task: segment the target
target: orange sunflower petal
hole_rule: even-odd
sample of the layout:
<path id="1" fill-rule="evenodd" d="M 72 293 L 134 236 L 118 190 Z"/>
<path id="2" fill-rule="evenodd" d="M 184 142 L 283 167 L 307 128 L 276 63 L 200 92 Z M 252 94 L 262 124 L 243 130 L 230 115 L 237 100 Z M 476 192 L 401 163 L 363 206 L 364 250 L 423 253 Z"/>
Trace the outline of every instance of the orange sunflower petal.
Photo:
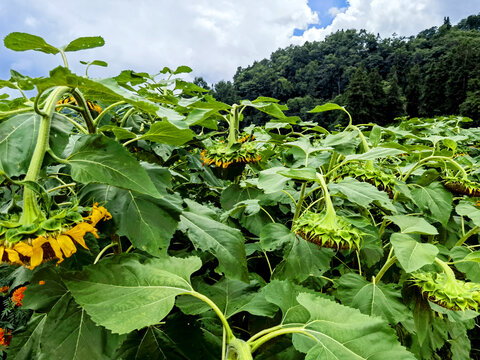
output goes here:
<path id="1" fill-rule="evenodd" d="M 65 257 L 69 257 L 77 251 L 76 247 L 72 240 L 69 236 L 61 234 L 62 235 L 58 235 L 56 239 L 63 253 L 64 253 Z"/>
<path id="2" fill-rule="evenodd" d="M 107 210 L 107 209 L 102 206 L 98 206 L 98 203 L 95 203 L 92 208 L 92 210 L 91 214 L 87 217 L 85 219 L 91 222 L 94 227 L 100 220 L 104 219 L 106 220 L 111 219 L 111 215 Z"/>

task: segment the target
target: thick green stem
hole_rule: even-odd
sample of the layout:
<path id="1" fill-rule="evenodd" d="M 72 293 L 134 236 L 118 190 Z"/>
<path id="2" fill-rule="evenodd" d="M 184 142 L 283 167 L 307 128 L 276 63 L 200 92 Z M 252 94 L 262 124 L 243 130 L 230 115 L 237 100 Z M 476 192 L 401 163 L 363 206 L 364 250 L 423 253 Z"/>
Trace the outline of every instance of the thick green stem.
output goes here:
<path id="1" fill-rule="evenodd" d="M 449 267 L 447 263 L 443 261 L 436 257 L 435 260 L 436 263 L 442 267 L 442 269 L 447 277 L 448 281 L 449 281 L 456 284 L 455 282 L 456 278 L 454 273 L 452 269 Z"/>
<path id="2" fill-rule="evenodd" d="M 335 220 L 336 214 L 330 195 L 328 191 L 327 185 L 325 181 L 324 176 L 321 174 L 317 174 L 317 177 L 322 188 L 324 195 L 326 211 L 326 217 L 332 218 L 334 222 Z"/>
<path id="3" fill-rule="evenodd" d="M 239 109 L 237 104 L 233 104 L 231 113 L 229 116 L 229 123 L 228 144 L 228 148 L 229 148 L 234 145 L 237 141 L 237 137 L 239 129 Z"/>
<path id="4" fill-rule="evenodd" d="M 293 221 L 293 225 L 295 222 L 298 218 L 300 214 L 302 205 L 304 200 L 306 188 L 306 183 L 307 182 L 303 183 L 301 188 L 300 195 L 298 202 L 297 202 L 294 216 Z"/>
<path id="5" fill-rule="evenodd" d="M 89 108 L 87 102 L 80 91 L 76 90 L 72 93 L 78 105 L 84 109 L 80 111 L 82 115 L 87 126 L 88 131 L 91 135 L 96 133 L 96 127 L 92 116 L 89 110 Z"/>
<path id="6" fill-rule="evenodd" d="M 44 114 L 41 119 L 37 142 L 32 156 L 28 170 L 24 180 L 29 181 L 36 181 L 39 175 L 45 154 L 49 146 L 49 142 L 51 119 L 55 109 L 57 101 L 61 99 L 64 93 L 69 91 L 68 87 L 61 86 L 53 90 L 47 98 L 45 108 L 43 112 Z M 29 224 L 34 223 L 36 219 L 41 219 L 43 215 L 37 203 L 35 193 L 30 188 L 24 187 L 23 204 L 23 212 L 20 221 L 21 224 Z"/>
<path id="7" fill-rule="evenodd" d="M 252 351 L 249 344 L 240 339 L 233 338 L 228 344 L 227 351 L 226 357 L 227 355 L 227 360 L 253 360 Z"/>
<path id="8" fill-rule="evenodd" d="M 480 232 L 480 228 L 478 225 L 470 230 L 463 236 L 459 239 L 455 245 L 456 246 L 461 246 L 467 239 L 476 234 Z"/>
<path id="9" fill-rule="evenodd" d="M 398 259 L 396 258 L 398 257 L 394 256 L 390 258 L 388 258 L 387 259 L 387 260 L 383 266 L 379 271 L 374 281 L 375 284 L 379 284 L 378 283 L 386 272 L 392 265 L 396 263 Z M 393 247 L 390 251 L 389 256 L 390 257 L 390 256 L 392 253 Z"/>

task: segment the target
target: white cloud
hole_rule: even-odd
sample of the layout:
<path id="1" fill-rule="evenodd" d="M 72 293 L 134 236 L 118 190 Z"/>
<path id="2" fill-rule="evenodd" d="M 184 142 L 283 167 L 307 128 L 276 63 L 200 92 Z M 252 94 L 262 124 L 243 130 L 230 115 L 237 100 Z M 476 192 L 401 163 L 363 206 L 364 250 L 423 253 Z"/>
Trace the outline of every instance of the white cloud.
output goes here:
<path id="1" fill-rule="evenodd" d="M 333 17 L 336 17 L 338 14 L 343 13 L 349 8 L 345 7 L 339 8 L 337 7 L 332 7 L 328 9 L 328 13 Z"/>
<path id="2" fill-rule="evenodd" d="M 294 43 L 301 44 L 307 41 L 323 40 L 326 35 L 341 29 L 364 29 L 375 34 L 379 33 L 383 37 L 388 37 L 394 33 L 404 36 L 414 35 L 423 30 L 435 26 L 441 26 L 444 16 L 449 16 L 452 23 L 457 23 L 461 18 L 480 12 L 479 0 L 462 0 L 460 5 L 458 1 L 442 0 L 349 0 L 349 6 L 346 11 L 337 13 L 332 23 L 324 28 L 312 28 L 306 31 L 302 36 L 298 36 L 293 39 Z M 337 11 L 332 7 L 331 11 Z"/>
<path id="3" fill-rule="evenodd" d="M 165 66 L 173 67 L 187 65 L 193 68 L 195 75 L 202 75 L 210 82 L 231 79 L 238 66 L 248 66 L 255 60 L 260 60 L 268 56 L 278 48 L 288 46 L 295 28 L 307 28 L 309 24 L 318 22 L 318 16 L 307 6 L 307 0 L 268 0 L 264 1 L 252 0 L 235 1 L 229 0 L 179 0 L 175 1 L 141 0 L 134 2 L 127 0 L 84 0 L 80 8 L 76 2 L 62 2 L 42 0 L 29 0 L 30 9 L 39 23 L 37 28 L 43 29 L 46 40 L 55 45 L 64 44 L 77 37 L 99 35 L 103 36 L 106 43 L 103 48 L 90 50 L 69 54 L 69 60 L 73 69 L 79 72 L 78 60 L 102 59 L 109 63 L 108 72 L 112 75 L 123 69 L 130 68 L 137 71 L 157 72 Z M 100 76 L 106 72 L 102 69 L 91 69 L 92 76 Z M 42 54 L 22 54 L 29 57 L 42 56 Z"/>
<path id="4" fill-rule="evenodd" d="M 82 73 L 84 68 L 77 61 L 99 59 L 109 62 L 109 68 L 91 68 L 90 74 L 97 77 L 112 76 L 125 69 L 155 73 L 167 66 L 174 68 L 180 65 L 188 65 L 194 69 L 193 76 L 202 76 L 210 83 L 223 79 L 230 80 L 239 66 L 245 67 L 257 60 L 268 58 L 273 51 L 293 43 L 300 44 L 308 40 L 321 40 L 331 32 L 344 28 L 366 29 L 386 37 L 394 33 L 408 36 L 435 25 L 441 25 L 444 16 L 450 16 L 452 23 L 479 11 L 478 0 L 462 0 L 461 4 L 447 0 L 349 0 L 348 8 L 330 8 L 329 13 L 335 16 L 331 25 L 321 28 L 310 28 L 300 37 L 292 36 L 294 29 L 306 29 L 313 24 L 318 25 L 318 16 L 308 5 L 307 0 L 171 0 L 83 0 L 80 7 L 76 2 L 53 0 L 25 0 L 21 2 L 0 2 L 0 38 L 12 31 L 25 31 L 41 36 L 54 45 L 62 45 L 78 37 L 100 35 L 104 37 L 106 42 L 105 47 L 68 54 L 69 62 L 75 72 Z M 6 68 L 12 67 L 30 74 L 30 69 L 40 69 L 44 75 L 52 67 L 61 64 L 61 58 L 39 53 L 14 53 L 0 48 L 0 64 Z"/>

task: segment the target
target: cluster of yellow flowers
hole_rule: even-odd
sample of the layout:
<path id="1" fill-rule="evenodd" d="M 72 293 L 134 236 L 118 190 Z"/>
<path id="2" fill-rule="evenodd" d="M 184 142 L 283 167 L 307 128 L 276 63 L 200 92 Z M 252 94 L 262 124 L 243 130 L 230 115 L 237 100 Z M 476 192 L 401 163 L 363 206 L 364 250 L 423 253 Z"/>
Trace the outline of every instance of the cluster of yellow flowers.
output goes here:
<path id="1" fill-rule="evenodd" d="M 80 244 L 83 248 L 88 249 L 84 237 L 88 232 L 98 238 L 96 226 L 99 221 L 111 219 L 111 214 L 103 207 L 95 203 L 89 216 L 85 217 L 83 221 L 68 229 L 64 229 L 60 232 L 47 234 L 23 240 L 10 245 L 5 240 L 0 246 L 0 263 L 6 263 L 26 266 L 30 269 L 34 269 L 37 266 L 52 259 L 57 258 L 58 260 L 57 264 L 63 261 L 64 257 L 68 258 L 77 251 L 75 243 Z"/>

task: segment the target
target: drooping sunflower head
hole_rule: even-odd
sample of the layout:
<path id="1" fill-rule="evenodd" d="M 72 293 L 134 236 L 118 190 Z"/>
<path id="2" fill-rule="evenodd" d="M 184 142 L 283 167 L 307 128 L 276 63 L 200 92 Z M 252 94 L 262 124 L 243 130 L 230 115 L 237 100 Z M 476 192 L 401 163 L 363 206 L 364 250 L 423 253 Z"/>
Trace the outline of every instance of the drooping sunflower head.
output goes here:
<path id="1" fill-rule="evenodd" d="M 332 219 L 326 220 L 325 213 L 315 213 L 308 211 L 295 222 L 293 229 L 298 235 L 307 241 L 315 244 L 319 246 L 339 250 L 346 250 L 359 249 L 361 245 L 363 233 L 354 227 L 346 220 L 342 217 L 337 215 Z"/>
<path id="2" fill-rule="evenodd" d="M 95 116 L 101 113 L 102 112 L 102 108 L 97 104 L 92 102 L 93 101 L 86 100 L 86 102 L 90 112 Z M 77 103 L 74 97 L 70 96 L 65 98 L 58 101 L 57 103 L 58 105 L 65 104 L 77 105 Z"/>
<path id="3" fill-rule="evenodd" d="M 458 177 L 450 176 L 443 176 L 443 183 L 445 187 L 455 194 L 462 195 L 466 195 L 472 197 L 480 197 L 480 183 L 471 180 L 467 178 Z"/>
<path id="4" fill-rule="evenodd" d="M 480 284 L 472 282 L 466 282 L 461 280 L 448 278 L 445 273 L 427 272 L 418 272 L 413 274 L 411 280 L 415 285 L 419 287 L 424 297 L 430 301 L 444 308 L 456 311 L 470 309 L 477 311 L 480 303 Z"/>
<path id="5" fill-rule="evenodd" d="M 213 143 L 214 144 L 201 152 L 201 158 L 203 161 L 204 165 L 214 165 L 218 168 L 226 168 L 234 164 L 258 163 L 262 159 L 260 152 L 255 143 L 249 142 L 240 142 L 229 147 L 227 143 L 217 140 Z"/>
<path id="6" fill-rule="evenodd" d="M 33 269 L 40 264 L 54 259 L 58 259 L 57 264 L 62 262 L 64 257 L 68 258 L 77 251 L 76 243 L 80 245 L 87 250 L 88 248 L 83 237 L 89 233 L 98 238 L 97 230 L 95 227 L 100 220 L 106 220 L 111 219 L 111 215 L 104 207 L 94 204 L 88 216 L 84 217 L 77 213 L 71 213 L 67 216 L 48 219 L 39 224 L 21 225 L 11 222 L 11 227 L 0 236 L 0 263 L 4 263 L 27 266 L 29 269 Z M 4 220 L 3 225 L 9 225 Z"/>

